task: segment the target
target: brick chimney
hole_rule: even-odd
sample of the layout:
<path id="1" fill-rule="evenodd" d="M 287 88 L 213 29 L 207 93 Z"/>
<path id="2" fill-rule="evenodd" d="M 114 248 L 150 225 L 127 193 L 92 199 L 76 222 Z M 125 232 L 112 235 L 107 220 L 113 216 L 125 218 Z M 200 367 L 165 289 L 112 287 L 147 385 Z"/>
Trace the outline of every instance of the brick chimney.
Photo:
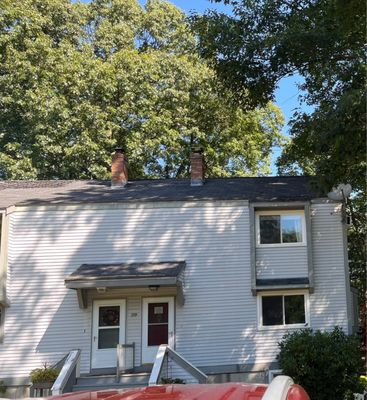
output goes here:
<path id="1" fill-rule="evenodd" d="M 114 153 L 112 157 L 112 163 L 111 170 L 112 174 L 111 185 L 112 188 L 118 188 L 123 187 L 127 184 L 128 180 L 128 173 L 127 169 L 128 163 L 127 159 L 123 152 L 123 148 L 116 148 Z"/>
<path id="2" fill-rule="evenodd" d="M 204 182 L 205 164 L 205 162 L 202 148 L 193 148 L 190 156 L 191 170 L 191 186 L 202 186 Z"/>

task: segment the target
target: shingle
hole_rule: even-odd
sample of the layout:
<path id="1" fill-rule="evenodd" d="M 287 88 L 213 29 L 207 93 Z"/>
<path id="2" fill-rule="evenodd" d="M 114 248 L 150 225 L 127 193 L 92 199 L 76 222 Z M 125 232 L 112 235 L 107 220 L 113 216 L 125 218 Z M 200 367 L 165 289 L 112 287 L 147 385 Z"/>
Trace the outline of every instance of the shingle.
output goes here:
<path id="1" fill-rule="evenodd" d="M 66 278 L 65 282 L 77 281 L 78 280 L 121 279 L 144 278 L 177 277 L 185 267 L 185 261 L 178 261 L 176 262 L 160 262 L 154 263 L 150 262 L 142 263 L 129 263 L 107 264 L 83 264 L 75 271 Z"/>
<path id="2" fill-rule="evenodd" d="M 254 202 L 264 201 L 268 202 L 285 201 L 307 201 L 324 195 L 316 188 L 316 177 L 296 176 L 278 177 L 218 178 L 207 179 L 203 186 L 191 187 L 189 179 L 166 179 L 138 180 L 129 182 L 124 188 L 112 189 L 109 181 L 63 181 L 59 180 L 49 181 L 0 181 L 0 208 L 4 208 L 12 205 L 57 204 L 102 203 L 176 201 L 248 200 Z"/>

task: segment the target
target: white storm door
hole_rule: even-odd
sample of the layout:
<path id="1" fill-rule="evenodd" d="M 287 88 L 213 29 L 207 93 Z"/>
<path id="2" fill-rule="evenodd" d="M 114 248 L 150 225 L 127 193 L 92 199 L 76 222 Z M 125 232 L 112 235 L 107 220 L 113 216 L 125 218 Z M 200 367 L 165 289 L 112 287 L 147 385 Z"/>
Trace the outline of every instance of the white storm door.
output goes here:
<path id="1" fill-rule="evenodd" d="M 157 298 L 143 298 L 143 305 L 142 330 L 142 363 L 153 363 L 160 344 L 167 344 L 174 349 L 174 297 L 159 297 Z"/>
<path id="2" fill-rule="evenodd" d="M 117 357 L 117 344 L 125 344 L 125 316 L 126 300 L 97 300 L 93 302 L 93 318 L 92 341 L 92 360 L 91 364 L 93 369 L 102 368 L 116 367 Z"/>

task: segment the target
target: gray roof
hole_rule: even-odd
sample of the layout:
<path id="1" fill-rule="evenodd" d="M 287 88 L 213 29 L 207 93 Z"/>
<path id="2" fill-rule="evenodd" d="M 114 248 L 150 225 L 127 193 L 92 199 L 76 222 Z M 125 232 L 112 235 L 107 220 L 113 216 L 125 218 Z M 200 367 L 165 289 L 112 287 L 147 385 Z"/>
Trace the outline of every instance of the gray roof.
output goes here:
<path id="1" fill-rule="evenodd" d="M 185 266 L 185 261 L 177 261 L 175 262 L 158 262 L 154 263 L 150 262 L 138 263 L 99 264 L 83 264 L 75 271 L 67 277 L 65 278 L 65 282 L 68 282 L 82 280 L 98 280 L 121 279 L 144 278 L 165 278 L 176 277 L 181 273 Z"/>
<path id="2" fill-rule="evenodd" d="M 158 179 L 130 181 L 124 188 L 112 189 L 109 181 L 64 181 L 60 180 L 46 181 L 0 181 L 0 209 L 13 205 L 58 204 L 99 203 L 176 201 L 248 200 L 253 202 L 292 201 L 307 201 L 323 195 L 316 188 L 316 177 L 294 176 L 284 176 L 281 177 L 216 178 L 207 179 L 203 186 L 191 187 L 189 179 Z"/>

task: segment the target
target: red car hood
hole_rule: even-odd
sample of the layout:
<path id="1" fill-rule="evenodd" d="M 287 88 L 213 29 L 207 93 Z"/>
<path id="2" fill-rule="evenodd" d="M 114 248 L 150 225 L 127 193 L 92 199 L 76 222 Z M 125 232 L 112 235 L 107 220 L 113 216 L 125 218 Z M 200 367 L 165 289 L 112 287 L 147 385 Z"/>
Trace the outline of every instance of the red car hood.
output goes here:
<path id="1" fill-rule="evenodd" d="M 236 383 L 228 383 L 226 384 L 194 385 L 174 385 L 154 386 L 141 388 L 114 390 L 99 391 L 91 392 L 80 392 L 70 393 L 59 396 L 52 397 L 52 400 L 62 399 L 75 400 L 168 400 L 260 400 L 266 391 L 267 385 L 256 385 Z"/>

